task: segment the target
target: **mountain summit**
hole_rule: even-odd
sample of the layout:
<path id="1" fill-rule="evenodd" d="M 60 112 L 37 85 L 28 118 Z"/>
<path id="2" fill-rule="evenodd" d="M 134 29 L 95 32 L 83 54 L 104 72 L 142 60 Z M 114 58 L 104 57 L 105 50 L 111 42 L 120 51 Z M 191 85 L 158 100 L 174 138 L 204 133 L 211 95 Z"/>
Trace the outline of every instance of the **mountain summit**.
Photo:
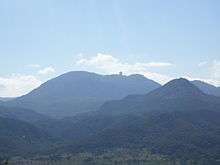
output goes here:
<path id="1" fill-rule="evenodd" d="M 205 95 L 201 90 L 200 92 L 199 88 L 194 85 L 189 81 L 188 80 L 183 78 L 178 78 L 180 79 L 175 79 L 169 82 L 163 86 L 153 91 L 149 94 L 149 96 L 160 97 L 169 98 L 173 98 L 194 97 L 202 97 Z"/>

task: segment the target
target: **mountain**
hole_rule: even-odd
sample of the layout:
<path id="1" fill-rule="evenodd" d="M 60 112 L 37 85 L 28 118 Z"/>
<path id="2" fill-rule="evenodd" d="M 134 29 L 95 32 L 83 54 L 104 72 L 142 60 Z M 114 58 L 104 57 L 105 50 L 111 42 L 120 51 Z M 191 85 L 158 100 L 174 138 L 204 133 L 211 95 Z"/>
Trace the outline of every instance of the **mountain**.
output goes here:
<path id="1" fill-rule="evenodd" d="M 91 112 L 86 112 L 60 119 L 51 119 L 25 108 L 11 107 L 0 106 L 0 154 L 19 155 L 30 153 L 36 154 L 43 153 L 50 154 L 92 152 L 97 153 L 105 151 L 113 151 L 122 148 L 135 151 L 146 150 L 154 154 L 165 155 L 169 158 L 182 160 L 189 162 L 189 160 L 199 160 L 201 164 L 217 164 L 220 157 L 220 98 L 215 96 L 206 94 L 188 80 L 180 78 L 171 81 L 163 86 L 144 94 L 129 95 L 123 99 L 108 101 L 101 106 L 98 110 Z M 82 89 L 77 91 L 76 89 L 75 96 L 83 96 Z M 60 96 L 71 95 L 72 91 L 65 93 L 59 92 Z M 102 94 L 98 92 L 93 94 L 97 97 Z M 133 75 L 137 78 L 143 79 L 138 75 Z M 119 76 L 124 77 L 120 75 L 113 75 L 109 77 Z M 130 76 L 125 76 L 126 79 Z M 71 82 L 68 86 L 70 88 Z"/>
<path id="2" fill-rule="evenodd" d="M 12 97 L 0 97 L 0 101 L 9 101 L 15 99 Z"/>
<path id="3" fill-rule="evenodd" d="M 35 152 L 39 152 L 39 151 L 47 149 L 52 143 L 50 137 L 45 132 L 30 124 L 19 120 L 12 119 L 0 117 L 0 155 L 3 156 L 11 156 L 32 154 Z"/>
<path id="4" fill-rule="evenodd" d="M 202 91 L 207 94 L 213 95 L 216 96 L 220 96 L 220 88 L 210 84 L 197 80 L 191 82 L 196 86 Z"/>
<path id="5" fill-rule="evenodd" d="M 215 161 L 220 159 L 220 102 L 220 98 L 203 93 L 194 85 L 187 80 L 182 78 L 174 80 L 155 90 L 145 95 L 131 95 L 121 100 L 107 102 L 97 111 L 92 113 L 90 112 L 78 115 L 72 118 L 64 119 L 60 124 L 61 131 L 59 133 L 59 127 L 53 128 L 71 144 L 62 148 L 62 150 L 75 152 L 78 151 L 99 151 L 117 148 L 127 148 L 136 149 L 145 148 L 154 153 L 166 155 L 172 158 L 185 159 L 192 159 L 208 161 L 214 160 Z M 65 121 L 67 126 L 65 128 Z"/>
<path id="6" fill-rule="evenodd" d="M 75 115 L 75 114 L 90 111 L 97 110 L 105 101 L 110 100 L 120 99 L 130 94 L 144 94 L 149 92 L 161 86 L 157 83 L 148 79 L 141 75 L 135 75 L 125 76 L 120 74 L 118 75 L 99 75 L 94 73 L 78 71 L 67 73 L 50 80 L 28 94 L 7 102 L 7 105 L 21 107 L 34 110 L 40 113 L 59 118 Z"/>

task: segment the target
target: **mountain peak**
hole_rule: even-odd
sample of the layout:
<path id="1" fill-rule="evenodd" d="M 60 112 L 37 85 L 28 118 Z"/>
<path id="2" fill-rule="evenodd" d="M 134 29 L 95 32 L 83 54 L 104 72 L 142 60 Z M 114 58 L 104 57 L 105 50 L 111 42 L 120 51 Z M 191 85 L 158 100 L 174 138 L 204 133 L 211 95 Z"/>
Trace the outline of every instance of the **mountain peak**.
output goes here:
<path id="1" fill-rule="evenodd" d="M 190 83 L 190 81 L 184 78 L 177 78 L 179 79 L 175 79 L 170 81 L 164 85 L 164 87 L 167 86 L 181 86 L 182 87 L 191 86 L 194 84 Z"/>
<path id="2" fill-rule="evenodd" d="M 178 78 L 180 79 L 174 79 L 167 83 L 163 86 L 159 88 L 154 91 L 151 92 L 150 95 L 154 95 L 158 97 L 169 98 L 180 98 L 189 97 L 189 98 L 193 97 L 204 96 L 204 94 L 203 92 L 199 90 L 199 88 L 194 85 L 189 81 L 188 80 L 183 78 Z"/>

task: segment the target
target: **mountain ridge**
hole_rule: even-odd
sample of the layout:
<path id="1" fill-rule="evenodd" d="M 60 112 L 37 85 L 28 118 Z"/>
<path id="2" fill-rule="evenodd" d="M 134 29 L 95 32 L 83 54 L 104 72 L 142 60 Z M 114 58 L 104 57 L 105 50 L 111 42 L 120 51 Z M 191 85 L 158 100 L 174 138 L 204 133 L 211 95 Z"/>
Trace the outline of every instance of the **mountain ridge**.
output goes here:
<path id="1" fill-rule="evenodd" d="M 201 90 L 205 93 L 208 94 L 220 97 L 220 87 L 217 87 L 213 85 L 207 83 L 199 80 L 193 80 L 195 81 L 190 81 L 195 85 Z"/>

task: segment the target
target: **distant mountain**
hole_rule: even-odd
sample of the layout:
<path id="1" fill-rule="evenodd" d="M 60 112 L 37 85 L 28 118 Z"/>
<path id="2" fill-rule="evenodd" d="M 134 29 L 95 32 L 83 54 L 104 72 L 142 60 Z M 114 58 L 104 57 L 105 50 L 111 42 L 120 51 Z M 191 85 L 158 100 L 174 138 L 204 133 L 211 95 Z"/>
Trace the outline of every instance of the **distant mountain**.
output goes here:
<path id="1" fill-rule="evenodd" d="M 8 102 L 7 101 L 7 105 L 13 106 L 17 106 L 21 107 L 35 110 L 37 112 L 41 113 L 55 117 L 61 118 L 67 116 L 71 116 L 79 113 L 97 110 L 105 101 L 109 100 L 120 99 L 128 95 L 133 94 L 144 94 L 149 92 L 161 86 L 153 81 L 148 79 L 141 75 L 136 75 L 124 76 L 120 74 L 118 75 L 100 75 L 93 73 L 78 71 L 75 72 L 69 72 L 51 80 L 50 80 L 28 94 Z"/>
<path id="2" fill-rule="evenodd" d="M 14 97 L 0 97 L 0 101 L 9 101 L 14 99 Z"/>
<path id="3" fill-rule="evenodd" d="M 167 155 L 172 158 L 189 159 L 220 160 L 220 144 L 220 98 L 202 93 L 195 85 L 184 79 L 178 79 L 172 81 L 157 89 L 145 95 L 131 95 L 121 100 L 115 101 L 109 101 L 102 106 L 99 111 L 78 115 L 72 118 L 65 119 L 53 129 L 71 144 L 61 149 L 74 152 L 79 151 L 86 151 L 90 150 L 97 151 L 116 148 L 146 148 L 152 152 Z"/>
<path id="4" fill-rule="evenodd" d="M 49 136 L 45 132 L 30 124 L 22 121 L 0 117 L 0 154 L 2 157 L 7 156 L 11 156 L 32 154 L 35 152 L 40 152 L 38 151 L 44 150 L 48 148 L 52 142 Z"/>
<path id="5" fill-rule="evenodd" d="M 205 93 L 208 94 L 216 96 L 220 96 L 220 88 L 210 84 L 197 80 L 191 82 L 195 85 L 201 90 Z"/>

